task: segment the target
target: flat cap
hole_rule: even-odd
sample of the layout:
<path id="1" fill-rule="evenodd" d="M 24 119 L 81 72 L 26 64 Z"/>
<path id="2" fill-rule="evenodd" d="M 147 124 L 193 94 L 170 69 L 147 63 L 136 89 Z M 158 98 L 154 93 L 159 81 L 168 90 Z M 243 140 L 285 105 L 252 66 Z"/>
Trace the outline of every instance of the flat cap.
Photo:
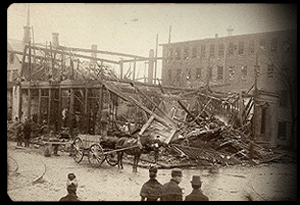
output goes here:
<path id="1" fill-rule="evenodd" d="M 177 168 L 173 169 L 171 172 L 171 176 L 174 177 L 178 176 L 182 177 L 182 170 Z"/>

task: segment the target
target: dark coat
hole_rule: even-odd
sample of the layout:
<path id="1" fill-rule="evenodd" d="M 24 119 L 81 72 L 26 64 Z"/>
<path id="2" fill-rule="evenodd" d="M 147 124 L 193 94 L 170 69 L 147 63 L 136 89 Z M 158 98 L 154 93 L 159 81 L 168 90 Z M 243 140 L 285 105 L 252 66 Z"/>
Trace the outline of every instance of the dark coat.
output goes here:
<path id="1" fill-rule="evenodd" d="M 31 138 L 30 137 L 30 134 L 32 130 L 31 128 L 31 124 L 28 120 L 27 122 L 25 122 L 23 129 L 24 134 L 24 138 L 27 139 Z"/>
<path id="2" fill-rule="evenodd" d="M 178 186 L 178 184 L 175 180 L 171 179 L 171 180 L 163 185 L 163 188 L 161 201 L 182 201 L 183 199 L 182 193 L 182 189 Z"/>
<path id="3" fill-rule="evenodd" d="M 76 195 L 72 194 L 67 194 L 67 195 L 63 197 L 58 201 L 80 201 L 77 197 Z"/>
<path id="4" fill-rule="evenodd" d="M 142 187 L 140 192 L 140 196 L 147 199 L 147 201 L 157 201 L 158 198 L 161 198 L 162 192 L 162 184 L 158 182 L 155 178 L 150 178 Z"/>
<path id="5" fill-rule="evenodd" d="M 209 201 L 208 197 L 204 195 L 200 189 L 192 189 L 194 190 L 190 193 L 192 194 L 187 195 L 185 199 L 185 201 Z"/>

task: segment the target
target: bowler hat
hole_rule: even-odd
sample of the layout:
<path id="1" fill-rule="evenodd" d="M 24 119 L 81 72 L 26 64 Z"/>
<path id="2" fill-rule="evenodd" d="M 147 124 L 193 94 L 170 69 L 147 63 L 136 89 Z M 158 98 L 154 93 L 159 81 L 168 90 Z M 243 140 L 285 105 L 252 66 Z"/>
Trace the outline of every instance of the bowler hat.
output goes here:
<path id="1" fill-rule="evenodd" d="M 201 185 L 202 183 L 201 179 L 200 181 L 200 176 L 196 175 L 193 175 L 192 177 L 192 181 L 189 181 L 194 185 Z"/>
<path id="2" fill-rule="evenodd" d="M 149 168 L 149 172 L 152 172 L 157 173 L 158 169 L 156 166 L 152 166 Z"/>
<path id="3" fill-rule="evenodd" d="M 171 176 L 174 177 L 178 176 L 182 177 L 182 170 L 181 170 L 177 168 L 173 169 L 171 172 Z"/>

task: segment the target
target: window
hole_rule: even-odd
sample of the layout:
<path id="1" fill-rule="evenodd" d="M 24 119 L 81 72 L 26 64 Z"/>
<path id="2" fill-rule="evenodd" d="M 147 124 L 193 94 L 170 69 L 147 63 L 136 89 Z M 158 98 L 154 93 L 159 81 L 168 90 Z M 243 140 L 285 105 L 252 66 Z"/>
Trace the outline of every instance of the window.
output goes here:
<path id="1" fill-rule="evenodd" d="M 241 41 L 239 43 L 239 48 L 238 53 L 240 54 L 244 54 L 244 43 L 245 42 Z"/>
<path id="2" fill-rule="evenodd" d="M 184 60 L 188 60 L 189 58 L 189 48 L 187 47 L 184 48 L 183 58 Z"/>
<path id="3" fill-rule="evenodd" d="M 191 75 L 191 69 L 188 69 L 187 71 L 186 80 L 189 81 L 190 81 L 192 76 Z"/>
<path id="4" fill-rule="evenodd" d="M 235 73 L 234 66 L 229 66 L 229 80 L 232 80 L 230 81 L 234 80 L 235 76 Z"/>
<path id="5" fill-rule="evenodd" d="M 168 60 L 172 60 L 173 56 L 173 48 L 170 48 L 168 51 L 168 57 L 167 55 Z"/>
<path id="6" fill-rule="evenodd" d="M 168 81 L 171 82 L 172 78 L 172 70 L 170 69 L 168 69 Z"/>
<path id="7" fill-rule="evenodd" d="M 233 55 L 234 53 L 234 46 L 233 42 L 230 42 L 229 44 L 228 53 L 229 55 Z"/>
<path id="8" fill-rule="evenodd" d="M 196 79 L 200 79 L 201 77 L 201 72 L 202 68 L 196 68 Z"/>
<path id="9" fill-rule="evenodd" d="M 274 73 L 274 65 L 273 64 L 269 64 L 268 66 L 267 73 L 267 77 L 269 78 L 273 78 L 274 76 L 273 77 Z"/>
<path id="10" fill-rule="evenodd" d="M 208 79 L 212 79 L 212 72 L 213 68 L 212 67 L 208 67 Z"/>
<path id="11" fill-rule="evenodd" d="M 206 56 L 206 45 L 201 45 L 201 56 L 204 57 Z"/>
<path id="12" fill-rule="evenodd" d="M 214 57 L 214 53 L 215 55 L 214 51 L 215 52 L 214 44 L 210 44 L 210 57 Z"/>
<path id="13" fill-rule="evenodd" d="M 217 78 L 218 80 L 222 80 L 223 78 L 223 66 L 217 66 L 218 68 L 218 74 Z"/>
<path id="14" fill-rule="evenodd" d="M 271 44 L 271 48 L 270 48 L 272 52 L 276 51 L 277 49 L 277 39 L 275 36 L 273 39 L 272 37 Z"/>
<path id="15" fill-rule="evenodd" d="M 267 109 L 266 108 L 262 108 L 261 111 L 261 128 L 260 132 L 261 134 L 265 134 L 266 128 L 266 120 L 267 120 L 266 116 L 267 112 L 266 113 Z"/>
<path id="16" fill-rule="evenodd" d="M 197 46 L 193 46 L 192 49 L 192 56 L 190 57 L 195 58 L 197 57 Z"/>
<path id="17" fill-rule="evenodd" d="M 289 40 L 285 40 L 282 44 L 282 48 L 283 52 L 288 53 L 289 53 L 291 48 L 290 43 L 290 41 Z"/>
<path id="18" fill-rule="evenodd" d="M 175 48 L 175 52 L 174 56 L 175 54 L 175 59 L 178 60 L 182 59 L 181 58 L 181 49 L 178 47 Z"/>
<path id="19" fill-rule="evenodd" d="M 282 140 L 286 139 L 287 126 L 287 122 L 285 121 L 281 122 L 278 122 L 278 139 L 284 139 Z"/>
<path id="20" fill-rule="evenodd" d="M 224 43 L 220 43 L 219 46 L 219 51 L 218 55 L 220 56 L 224 56 L 224 52 L 225 48 L 224 47 Z"/>
<path id="21" fill-rule="evenodd" d="M 251 40 L 249 43 L 249 52 L 250 54 L 254 54 L 255 50 L 255 44 L 254 40 Z"/>
<path id="22" fill-rule="evenodd" d="M 288 95 L 288 91 L 286 90 L 284 90 L 280 92 L 280 97 L 279 95 L 280 99 L 279 105 L 282 107 L 287 107 Z"/>
<path id="23" fill-rule="evenodd" d="M 246 80 L 247 76 L 247 66 L 243 66 L 241 67 L 242 75 L 242 79 L 245 80 Z"/>
<path id="24" fill-rule="evenodd" d="M 261 52 L 265 50 L 265 40 L 264 39 L 260 39 L 259 47 L 260 51 Z"/>

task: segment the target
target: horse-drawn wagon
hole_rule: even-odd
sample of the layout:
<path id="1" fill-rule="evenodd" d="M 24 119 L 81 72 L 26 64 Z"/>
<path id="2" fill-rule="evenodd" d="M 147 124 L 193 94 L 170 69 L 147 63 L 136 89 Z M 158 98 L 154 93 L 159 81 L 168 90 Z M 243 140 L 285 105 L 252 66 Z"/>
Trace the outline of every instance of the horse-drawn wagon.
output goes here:
<path id="1" fill-rule="evenodd" d="M 143 137 L 142 139 L 131 137 L 126 136 L 118 137 L 115 136 L 111 137 L 103 137 L 99 135 L 79 135 L 73 140 L 74 154 L 74 162 L 80 163 L 85 155 L 87 156 L 90 164 L 94 167 L 100 167 L 105 160 L 109 165 L 113 166 L 118 165 L 119 168 L 123 168 L 122 161 L 122 157 L 124 152 L 130 155 L 134 155 L 134 163 L 133 170 L 136 171 L 138 162 L 141 154 L 145 152 L 146 150 L 150 148 L 149 137 Z"/>

